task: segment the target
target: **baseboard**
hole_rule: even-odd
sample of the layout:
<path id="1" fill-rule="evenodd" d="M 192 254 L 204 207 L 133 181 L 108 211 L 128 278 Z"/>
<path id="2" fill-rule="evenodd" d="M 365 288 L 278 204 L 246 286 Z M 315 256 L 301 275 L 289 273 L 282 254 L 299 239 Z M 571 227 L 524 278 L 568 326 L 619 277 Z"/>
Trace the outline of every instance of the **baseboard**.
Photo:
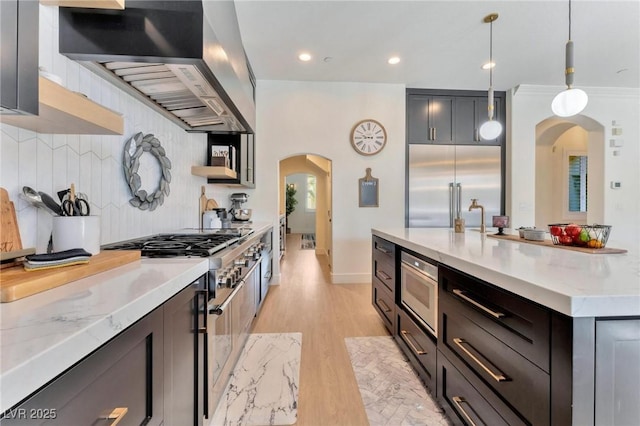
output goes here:
<path id="1" fill-rule="evenodd" d="M 331 273 L 331 282 L 334 284 L 371 284 L 371 274 L 349 274 L 351 273 L 343 274 L 337 274 Z"/>

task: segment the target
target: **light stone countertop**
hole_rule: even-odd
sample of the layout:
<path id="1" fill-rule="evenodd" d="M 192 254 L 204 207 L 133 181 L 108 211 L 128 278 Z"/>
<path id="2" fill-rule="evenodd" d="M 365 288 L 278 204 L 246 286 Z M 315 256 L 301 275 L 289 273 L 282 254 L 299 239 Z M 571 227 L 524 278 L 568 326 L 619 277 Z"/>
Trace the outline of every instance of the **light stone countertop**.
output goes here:
<path id="1" fill-rule="evenodd" d="M 373 234 L 490 283 L 566 315 L 574 317 L 640 316 L 640 251 L 638 247 L 623 247 L 609 240 L 607 247 L 626 248 L 629 253 L 619 254 L 591 254 L 553 247 L 548 247 L 522 242 L 493 238 L 469 228 L 462 234 L 455 234 L 452 229 L 424 228 L 380 228 L 371 229 Z"/>
<path id="2" fill-rule="evenodd" d="M 143 259 L 9 303 L 0 303 L 0 413 L 7 410 L 160 305 L 208 271 L 210 262 L 205 258 Z"/>

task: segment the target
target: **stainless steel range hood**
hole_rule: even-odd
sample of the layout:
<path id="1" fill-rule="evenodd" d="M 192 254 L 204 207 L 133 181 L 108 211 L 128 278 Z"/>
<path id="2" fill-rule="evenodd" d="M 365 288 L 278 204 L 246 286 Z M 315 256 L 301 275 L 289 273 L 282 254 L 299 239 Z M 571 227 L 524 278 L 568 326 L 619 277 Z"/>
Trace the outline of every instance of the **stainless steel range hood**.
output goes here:
<path id="1" fill-rule="evenodd" d="M 242 45 L 233 1 L 186 0 L 176 1 L 128 0 L 124 10 L 109 10 L 70 8 L 60 8 L 59 36 L 60 53 L 80 62 L 93 71 L 149 105 L 188 131 L 209 132 L 254 132 L 255 126 L 254 79 Z"/>

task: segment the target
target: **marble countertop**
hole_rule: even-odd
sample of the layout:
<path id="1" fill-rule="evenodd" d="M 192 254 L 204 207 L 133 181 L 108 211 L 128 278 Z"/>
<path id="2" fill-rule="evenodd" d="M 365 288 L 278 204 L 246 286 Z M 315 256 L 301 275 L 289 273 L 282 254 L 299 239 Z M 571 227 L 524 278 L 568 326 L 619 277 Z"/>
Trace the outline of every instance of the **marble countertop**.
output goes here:
<path id="1" fill-rule="evenodd" d="M 640 249 L 636 247 L 623 247 L 610 241 L 607 245 L 611 247 L 626 248 L 629 252 L 622 254 L 592 254 L 552 247 L 548 247 L 521 242 L 492 238 L 471 229 L 462 234 L 456 234 L 450 229 L 420 228 L 374 228 L 373 234 L 476 277 L 564 314 L 574 317 L 629 316 L 640 316 Z"/>
<path id="2" fill-rule="evenodd" d="M 0 304 L 0 413 L 7 410 L 144 316 L 208 271 L 210 262 L 205 258 L 144 259 L 12 302 Z"/>

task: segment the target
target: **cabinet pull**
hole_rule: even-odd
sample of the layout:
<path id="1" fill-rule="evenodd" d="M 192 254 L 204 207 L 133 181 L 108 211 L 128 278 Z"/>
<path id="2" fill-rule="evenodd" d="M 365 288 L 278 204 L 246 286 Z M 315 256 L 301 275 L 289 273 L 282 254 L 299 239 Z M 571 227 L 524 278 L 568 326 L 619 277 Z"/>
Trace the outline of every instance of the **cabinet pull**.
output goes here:
<path id="1" fill-rule="evenodd" d="M 496 312 L 484 306 L 478 302 L 465 295 L 463 291 L 458 289 L 453 289 L 453 293 L 487 313 L 497 319 L 500 319 L 506 315 L 500 312 Z"/>
<path id="2" fill-rule="evenodd" d="M 433 129 L 431 126 L 429 129 L 429 133 L 428 140 L 432 140 L 434 139 L 433 136 Z"/>
<path id="3" fill-rule="evenodd" d="M 381 299 L 377 299 L 378 304 L 382 307 L 384 312 L 388 313 L 392 311 L 391 310 L 385 302 Z"/>
<path id="4" fill-rule="evenodd" d="M 453 340 L 456 345 L 465 352 L 466 355 L 468 356 L 478 365 L 494 379 L 495 381 L 500 382 L 508 381 L 509 379 L 504 375 L 500 372 L 496 373 L 494 372 L 484 364 L 474 355 L 466 348 L 462 344 L 469 344 L 469 343 L 459 338 L 454 338 Z"/>
<path id="5" fill-rule="evenodd" d="M 390 254 L 391 252 L 391 251 L 386 249 L 383 247 L 379 245 L 376 245 L 376 250 L 377 250 L 381 252 L 386 254 Z"/>
<path id="6" fill-rule="evenodd" d="M 437 138 L 437 128 L 434 127 L 433 130 L 433 140 L 436 140 Z"/>
<path id="7" fill-rule="evenodd" d="M 462 404 L 464 403 L 468 404 L 468 402 L 464 399 L 460 397 L 456 396 L 455 395 L 452 399 L 456 406 L 459 412 L 463 415 L 470 426 L 476 426 L 476 424 L 470 417 L 467 412 L 463 409 Z"/>
<path id="8" fill-rule="evenodd" d="M 108 412 L 104 412 L 104 413 L 100 415 L 99 419 L 104 420 L 114 420 L 108 426 L 116 426 L 124 417 L 128 411 L 128 407 L 118 407 Z"/>
<path id="9" fill-rule="evenodd" d="M 391 276 L 390 276 L 383 271 L 381 270 L 377 270 L 376 272 L 376 276 L 380 276 L 385 280 L 390 280 L 391 278 Z"/>
<path id="10" fill-rule="evenodd" d="M 405 340 L 416 354 L 421 355 L 425 355 L 429 353 L 421 349 L 418 349 L 414 343 L 412 341 L 413 338 L 411 334 L 405 330 L 401 330 L 401 333 Z"/>
<path id="11" fill-rule="evenodd" d="M 474 139 L 476 141 L 480 141 L 479 131 L 478 128 L 475 128 L 475 132 Z"/>

